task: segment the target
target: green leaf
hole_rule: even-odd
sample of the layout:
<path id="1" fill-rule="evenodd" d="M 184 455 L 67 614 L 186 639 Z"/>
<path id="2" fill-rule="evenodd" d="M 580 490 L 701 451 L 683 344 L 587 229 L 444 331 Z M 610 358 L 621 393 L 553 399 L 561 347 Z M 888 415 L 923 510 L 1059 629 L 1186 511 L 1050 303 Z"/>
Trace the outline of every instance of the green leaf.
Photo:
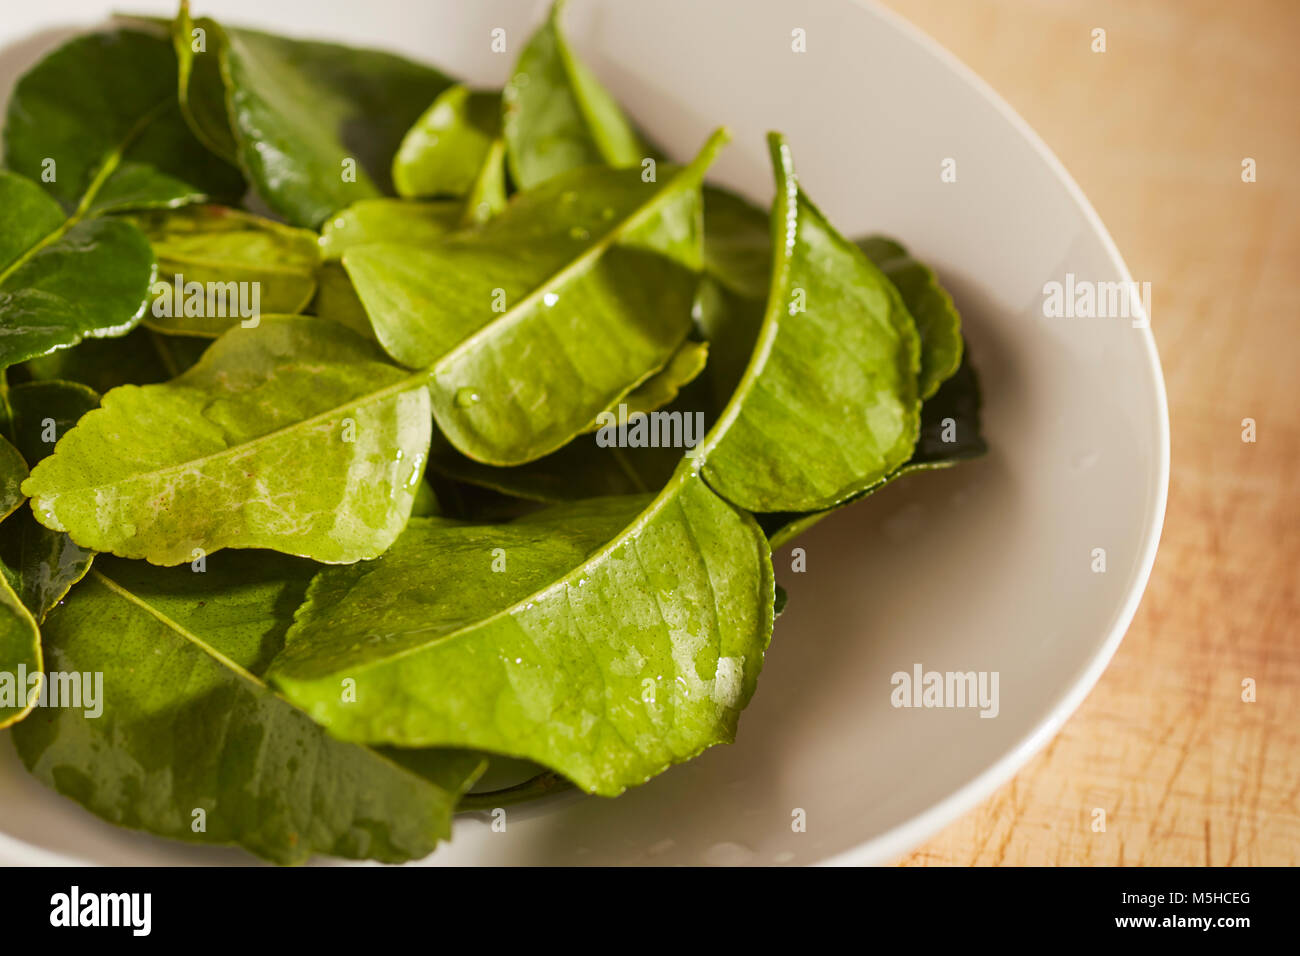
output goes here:
<path id="1" fill-rule="evenodd" d="M 53 451 L 58 440 L 78 423 L 83 416 L 99 405 L 99 396 L 94 390 L 82 384 L 63 381 L 39 381 L 19 384 L 9 389 L 8 402 L 11 418 L 11 433 L 14 444 L 29 465 L 34 466 Z"/>
<path id="2" fill-rule="evenodd" d="M 320 250 L 326 261 L 320 265 L 317 276 L 318 289 L 316 298 L 310 307 L 314 314 L 338 321 L 368 338 L 375 338 L 369 316 L 340 260 L 344 252 L 351 247 L 374 243 L 398 243 L 414 247 L 428 247 L 464 224 L 466 210 L 461 202 L 446 200 L 424 202 L 383 198 L 357 202 L 333 216 L 324 224 L 319 242 Z"/>
<path id="3" fill-rule="evenodd" d="M 392 193 L 391 164 L 403 136 L 427 106 L 452 82 L 440 72 L 389 53 L 286 38 L 244 29 L 223 29 L 208 21 L 216 38 L 240 163 L 268 205 L 295 225 L 318 228 L 331 214 L 361 200 Z"/>
<path id="4" fill-rule="evenodd" d="M 933 395 L 942 383 L 956 372 L 962 361 L 962 342 L 960 317 L 949 294 L 942 288 L 934 271 L 927 265 L 911 257 L 900 243 L 882 235 L 856 240 L 857 244 L 898 289 L 917 326 L 921 343 L 921 368 L 919 378 L 919 392 L 923 401 Z"/>
<path id="5" fill-rule="evenodd" d="M 0 564 L 0 728 L 10 726 L 27 716 L 35 699 L 34 688 L 26 681 L 27 675 L 41 673 L 43 663 L 38 622 L 15 591 L 12 571 Z M 30 520 L 28 512 L 12 515 L 25 499 L 19 488 L 27 472 L 26 463 L 16 447 L 0 436 L 0 545 L 7 545 L 25 518 Z M 12 394 L 0 378 L 0 393 L 3 393 L 6 415 L 5 428 L 13 429 L 12 411 L 9 401 Z"/>
<path id="6" fill-rule="evenodd" d="M 777 195 L 772 215 L 773 283 L 762 327 L 749 367 L 718 422 L 696 451 L 705 480 L 725 498 L 753 512 L 821 509 L 840 503 L 889 474 L 910 456 L 920 423 L 916 379 L 919 366 L 917 332 L 897 290 L 857 247 L 842 238 L 797 187 L 788 149 L 779 134 L 770 134 L 769 142 L 777 178 Z"/>
<path id="7" fill-rule="evenodd" d="M 919 438 L 912 456 L 907 463 L 876 484 L 854 496 L 847 504 L 873 493 L 896 479 L 917 471 L 941 469 L 984 455 L 988 449 L 981 433 L 980 405 L 981 401 L 978 379 L 969 359 L 969 350 L 963 347 L 961 366 L 923 406 Z M 773 549 L 783 546 L 829 514 L 831 509 L 807 514 L 783 513 L 760 515 L 759 521 L 769 536 Z"/>
<path id="8" fill-rule="evenodd" d="M 393 161 L 392 176 L 397 193 L 408 198 L 443 196 L 464 197 L 470 194 L 489 160 L 495 143 L 500 137 L 501 98 L 498 92 L 475 92 L 462 85 L 456 85 L 444 90 L 405 135 Z"/>
<path id="9" fill-rule="evenodd" d="M 25 498 L 21 491 L 21 484 L 27 477 L 28 469 L 25 461 L 17 449 L 4 437 L 0 435 L 0 521 L 12 514 L 23 502 Z"/>
<path id="10" fill-rule="evenodd" d="M 617 403 L 604 411 L 619 418 L 619 404 L 624 405 L 624 412 L 627 417 L 648 413 L 674 402 L 683 387 L 695 380 L 706 367 L 709 352 L 707 343 L 688 340 L 681 344 L 665 366 L 650 378 L 644 381 Z M 599 422 L 592 428 L 599 427 Z"/>
<path id="11" fill-rule="evenodd" d="M 159 264 L 152 306 L 143 320 L 150 328 L 166 333 L 215 337 L 250 316 L 240 313 L 239 304 L 247 304 L 253 314 L 294 314 L 303 311 L 316 291 L 316 270 L 321 258 L 315 233 L 290 227 L 251 214 L 221 206 L 203 205 L 172 211 L 155 211 L 128 217 L 149 239 Z"/>
<path id="12" fill-rule="evenodd" d="M 375 339 L 369 318 L 346 272 L 339 261 L 324 261 L 317 271 L 317 293 L 308 309 L 310 313 L 342 324 L 354 332 L 370 340 Z"/>
<path id="13" fill-rule="evenodd" d="M 43 666 L 41 636 L 35 620 L 14 592 L 5 576 L 0 574 L 0 728 L 8 727 L 24 719 L 30 712 L 35 704 L 39 690 L 39 677 L 35 684 L 20 682 L 20 677 L 41 674 Z"/>
<path id="14" fill-rule="evenodd" d="M 918 442 L 908 462 L 872 486 L 849 499 L 844 505 L 875 492 L 898 478 L 920 470 L 943 468 L 986 454 L 987 447 L 980 431 L 980 393 L 978 380 L 960 333 L 960 318 L 951 299 L 929 267 L 911 258 L 900 244 L 883 236 L 857 240 L 857 244 L 894 281 L 918 326 L 921 337 L 921 371 L 918 380 L 920 390 L 933 386 L 933 392 L 923 401 Z M 783 546 L 828 515 L 830 510 L 807 513 L 779 513 L 763 515 L 759 519 L 775 548 Z M 957 364 L 955 373 L 948 369 L 955 357 Z"/>
<path id="15" fill-rule="evenodd" d="M 32 182 L 11 172 L 0 169 L 0 368 L 78 343 L 85 337 L 122 336 L 139 322 L 156 266 L 147 239 L 131 224 L 113 219 L 81 219 L 79 214 L 66 219 L 58 204 Z"/>
<path id="16" fill-rule="evenodd" d="M 405 525 L 427 453 L 431 423 L 424 379 L 389 366 L 374 346 L 333 321 L 310 317 L 264 318 L 257 329 L 234 328 L 214 343 L 192 369 L 167 384 L 115 389 L 60 442 L 52 456 L 35 467 L 24 488 L 42 525 L 69 533 L 81 546 L 171 566 L 194 559 L 196 549 L 209 554 L 222 548 L 270 548 L 331 563 L 356 561 L 383 553 Z"/>
<path id="17" fill-rule="evenodd" d="M 319 242 L 322 254 L 327 259 L 338 259 L 351 247 L 385 242 L 413 247 L 428 247 L 460 227 L 463 211 L 462 203 L 447 200 L 423 202 L 382 198 L 359 201 L 337 213 L 324 224 Z"/>
<path id="18" fill-rule="evenodd" d="M 30 509 L 23 509 L 0 524 L 0 559 L 8 583 L 39 625 L 47 614 L 89 570 L 95 552 L 80 547 L 65 533 L 47 528 L 37 522 Z M 85 414 L 99 405 L 99 396 L 85 385 L 62 381 L 43 381 L 20 384 L 9 391 L 8 402 L 11 413 L 11 428 L 17 445 L 26 461 L 33 466 L 45 458 L 54 448 L 58 438 L 74 427 Z"/>
<path id="19" fill-rule="evenodd" d="M 315 580 L 268 678 L 340 739 L 418 746 L 462 746 L 526 758 L 558 771 L 587 791 L 611 796 L 733 736 L 739 713 L 753 692 L 771 631 L 774 582 L 765 539 L 751 517 L 720 500 L 688 467 L 656 498 L 596 499 L 550 509 L 502 526 L 464 526 L 438 519 L 416 519 L 389 552 L 374 562 L 324 572 Z M 344 678 L 355 680 L 356 702 L 341 703 L 339 689 Z M 504 572 L 493 573 L 493 560 L 505 561 Z"/>
<path id="20" fill-rule="evenodd" d="M 22 762 L 37 778 L 112 823 L 194 843 L 236 844 L 279 863 L 299 863 L 314 853 L 396 862 L 424 856 L 449 834 L 450 817 L 460 795 L 482 771 L 483 760 L 475 754 L 419 754 L 423 775 L 374 750 L 337 741 L 269 689 L 257 676 L 278 648 L 314 566 L 264 553 L 251 553 L 210 560 L 204 573 L 106 560 L 47 617 L 44 636 L 52 670 L 103 675 L 102 715 L 88 718 L 84 709 L 63 707 L 40 711 L 13 733 Z M 194 810 L 203 810 L 205 827 L 196 832 Z"/>
<path id="21" fill-rule="evenodd" d="M 502 211 L 507 206 L 507 191 L 504 140 L 499 138 L 494 141 L 480 170 L 465 199 L 462 226 L 481 224 Z"/>
<path id="22" fill-rule="evenodd" d="M 539 458 L 564 445 L 609 407 L 665 366 L 687 336 L 700 256 L 699 186 L 704 172 L 726 138 L 720 130 L 691 164 L 660 184 L 644 184 L 635 172 L 595 168 L 568 173 L 516 197 L 505 211 L 478 229 L 453 236 L 425 250 L 380 244 L 350 248 L 342 258 L 384 349 L 402 364 L 433 370 L 432 403 L 440 431 L 463 453 L 483 463 L 510 466 Z"/>
<path id="23" fill-rule="evenodd" d="M 172 41 L 178 64 L 178 97 L 183 116 L 194 134 L 211 151 L 232 164 L 237 163 L 237 146 L 227 110 L 219 53 L 220 31 L 210 19 L 193 20 L 188 0 L 181 0 L 180 10 L 170 26 Z"/>
<path id="24" fill-rule="evenodd" d="M 905 467 L 909 469 L 946 467 L 957 462 L 983 456 L 987 451 L 987 445 L 981 433 L 981 394 L 977 375 L 963 344 L 961 363 L 956 373 L 948 379 L 924 405 L 920 433 L 914 453 Z"/>
<path id="25" fill-rule="evenodd" d="M 27 508 L 0 524 L 0 567 L 8 584 L 38 623 L 43 622 L 49 611 L 65 598 L 72 587 L 85 577 L 92 564 L 95 552 L 79 547 L 67 534 L 50 530 L 38 523 Z"/>
<path id="26" fill-rule="evenodd" d="M 503 93 L 504 109 L 504 132 L 510 173 L 520 189 L 529 189 L 561 173 L 589 165 L 637 166 L 648 152 L 617 103 L 589 69 L 574 55 L 559 26 L 564 3 L 556 1 L 546 22 L 534 34 L 520 56 L 512 76 Z"/>
<path id="27" fill-rule="evenodd" d="M 706 272 L 697 319 L 708 340 L 714 344 L 715 365 L 710 371 L 719 395 L 729 397 L 742 376 L 744 358 L 751 350 L 760 328 L 770 280 L 772 255 L 767 214 L 736 194 L 713 186 L 704 190 L 705 214 L 704 262 Z M 921 347 L 921 371 L 917 382 L 921 399 L 928 399 L 957 368 L 961 359 L 960 318 L 949 296 L 939 284 L 933 270 L 909 256 L 900 243 L 887 237 L 873 236 L 855 242 L 896 287 L 917 326 Z"/>
<path id="28" fill-rule="evenodd" d="M 191 133 L 182 116 L 177 98 L 177 61 L 170 42 L 155 36 L 126 29 L 78 36 L 43 59 L 18 81 L 10 98 L 5 129 L 5 164 L 13 171 L 41 183 L 69 211 L 91 214 L 112 210 L 175 206 L 207 199 L 235 201 L 244 193 L 239 171 L 208 151 Z"/>

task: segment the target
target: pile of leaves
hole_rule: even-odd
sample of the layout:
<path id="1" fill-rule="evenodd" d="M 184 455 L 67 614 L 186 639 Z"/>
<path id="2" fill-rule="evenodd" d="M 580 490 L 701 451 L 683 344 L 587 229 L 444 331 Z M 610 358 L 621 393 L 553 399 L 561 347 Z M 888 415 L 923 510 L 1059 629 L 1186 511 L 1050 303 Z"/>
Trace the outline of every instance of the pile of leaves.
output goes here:
<path id="1" fill-rule="evenodd" d="M 0 199 L 0 718 L 33 775 L 110 822 L 192 842 L 237 845 L 281 863 L 320 853 L 394 861 L 423 857 L 448 835 L 457 807 L 491 807 L 565 783 L 611 797 L 731 737 L 754 690 L 778 607 L 770 551 L 828 513 L 915 469 L 941 467 L 981 453 L 976 379 L 964 356 L 959 316 L 931 270 L 890 239 L 845 240 L 799 187 L 789 145 L 769 136 L 776 196 L 769 211 L 704 181 L 728 134 L 719 130 L 682 166 L 649 144 L 565 41 L 556 9 L 525 45 L 504 91 L 468 90 L 437 70 L 388 53 L 291 39 L 194 18 L 184 5 L 174 22 L 138 21 L 71 40 L 17 81 L 5 119 Z M 504 791 L 471 794 L 488 763 L 525 760 L 533 778 Z"/>

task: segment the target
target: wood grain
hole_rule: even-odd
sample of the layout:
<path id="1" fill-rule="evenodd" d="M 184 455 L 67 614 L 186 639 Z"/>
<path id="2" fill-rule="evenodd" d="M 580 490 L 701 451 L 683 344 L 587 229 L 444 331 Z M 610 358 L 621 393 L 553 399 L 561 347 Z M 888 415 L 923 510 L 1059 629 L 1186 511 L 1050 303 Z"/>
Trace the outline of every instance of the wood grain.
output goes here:
<path id="1" fill-rule="evenodd" d="M 1300 127 L 1295 104 L 1300 101 L 1300 5 L 1291 0 L 1123 0 L 885 0 L 983 76 L 1045 138 L 1097 207 L 1138 281 L 1152 282 L 1152 324 L 1164 367 L 1171 408 L 1173 465 L 1167 519 L 1150 586 L 1126 639 L 1092 694 L 1055 740 L 992 798 L 899 862 L 905 865 L 1201 865 L 1300 864 L 1300 513 L 1300 425 L 1296 395 L 1300 352 Z M 1242 442 L 1243 418 L 1257 420 L 1257 442 Z M 1091 51 L 1093 28 L 1106 30 L 1106 53 Z M 1257 182 L 1241 181 L 1245 156 L 1257 162 Z M 1093 832 L 1094 808 L 1106 811 L 1105 832 Z M 1256 702 L 1241 699 L 1246 678 L 1256 682 Z"/>

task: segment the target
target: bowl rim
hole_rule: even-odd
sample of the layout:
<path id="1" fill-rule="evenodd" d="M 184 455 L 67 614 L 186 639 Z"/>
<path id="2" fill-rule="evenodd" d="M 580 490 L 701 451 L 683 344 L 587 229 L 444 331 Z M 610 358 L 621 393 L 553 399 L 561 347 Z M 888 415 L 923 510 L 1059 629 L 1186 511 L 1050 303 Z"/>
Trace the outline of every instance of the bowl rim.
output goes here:
<path id="1" fill-rule="evenodd" d="M 1144 533 L 1145 542 L 1125 597 L 1101 645 L 1060 692 L 1037 722 L 995 761 L 956 790 L 875 837 L 816 862 L 816 866 L 853 866 L 878 865 L 893 862 L 982 802 L 1009 780 L 1058 733 L 1095 686 L 1124 638 L 1144 594 L 1156 556 L 1166 513 L 1171 458 L 1168 404 L 1164 376 L 1148 315 L 1137 330 L 1154 388 L 1157 441 L 1155 466 L 1156 484 Z M 1030 125 L 993 87 L 947 48 L 903 16 L 877 0 L 849 0 L 880 18 L 958 77 L 998 111 L 1030 146 L 1063 186 L 1096 237 L 1119 277 L 1131 287 L 1133 278 L 1117 246 L 1089 199 L 1058 157 Z"/>

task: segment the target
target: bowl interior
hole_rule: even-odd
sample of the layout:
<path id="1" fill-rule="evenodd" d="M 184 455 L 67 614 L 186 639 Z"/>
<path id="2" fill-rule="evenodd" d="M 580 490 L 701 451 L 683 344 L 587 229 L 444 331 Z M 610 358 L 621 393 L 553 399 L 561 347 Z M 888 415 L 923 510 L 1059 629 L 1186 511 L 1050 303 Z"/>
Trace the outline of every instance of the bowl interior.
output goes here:
<path id="1" fill-rule="evenodd" d="M 790 591 L 754 701 L 741 720 L 738 739 L 613 801 L 569 795 L 510 812 L 505 834 L 472 817 L 459 820 L 455 838 L 428 863 L 737 863 L 882 862 L 902 852 L 989 792 L 1050 737 L 1087 693 L 1124 633 L 1149 571 L 1163 513 L 1169 451 L 1163 389 L 1150 332 L 1126 319 L 1044 318 L 1043 284 L 1073 276 L 1095 282 L 1126 281 L 1128 274 L 1093 211 L 1037 138 L 973 77 L 892 15 L 850 0 L 827 0 L 795 7 L 780 0 L 573 1 L 567 22 L 582 54 L 653 138 L 678 159 L 692 155 L 714 126 L 726 124 L 735 136 L 711 177 L 766 203 L 772 193 L 762 134 L 775 128 L 787 134 L 804 188 L 844 233 L 890 232 L 937 268 L 961 310 L 982 386 L 988 458 L 945 472 L 912 476 L 825 521 L 795 543 L 805 551 L 806 572 L 794 573 L 788 549 L 777 555 L 778 580 Z M 500 84 L 546 3 L 368 0 L 362 17 L 355 5 L 303 0 L 198 0 L 196 10 L 250 25 L 398 50 L 482 84 Z M 109 827 L 29 779 L 7 743 L 0 744 L 0 858 L 13 862 L 64 857 L 116 863 L 247 861 L 240 852 L 189 848 Z M 0 30 L 0 91 L 72 29 L 94 25 L 119 5 L 103 0 L 65 0 L 57 10 L 31 3 L 8 11 Z M 998 673 L 998 713 L 989 720 L 974 709 L 894 708 L 891 674 L 924 670 Z M 135 0 L 131 11 L 171 13 L 170 0 Z M 490 29 L 507 28 L 508 53 L 490 52 Z M 807 53 L 791 50 L 795 29 L 805 30 Z M 955 160 L 956 182 L 940 177 L 946 160 Z M 1094 571 L 1097 548 L 1106 550 L 1106 571 Z"/>

